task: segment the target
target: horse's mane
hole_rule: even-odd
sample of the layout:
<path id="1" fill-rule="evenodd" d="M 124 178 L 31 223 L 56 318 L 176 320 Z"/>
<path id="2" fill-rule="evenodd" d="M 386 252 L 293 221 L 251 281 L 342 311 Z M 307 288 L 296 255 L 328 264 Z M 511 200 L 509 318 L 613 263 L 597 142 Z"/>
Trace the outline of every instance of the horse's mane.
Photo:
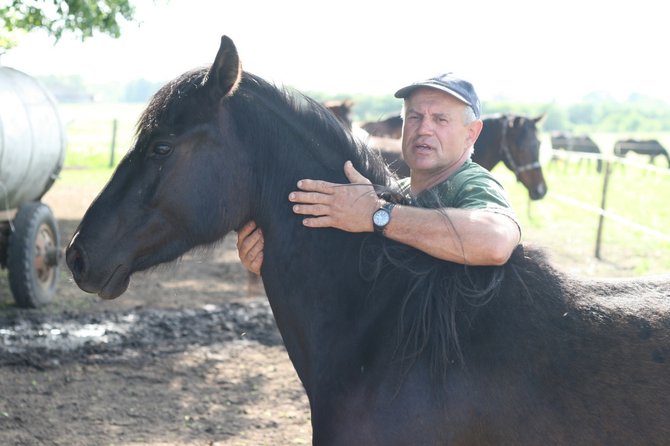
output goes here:
<path id="1" fill-rule="evenodd" d="M 253 147 L 273 148 L 269 156 L 258 157 L 259 166 L 266 174 L 277 170 L 273 160 L 281 155 L 285 165 L 301 168 L 307 163 L 317 163 L 326 180 L 339 179 L 342 183 L 344 161 L 351 160 L 358 171 L 364 173 L 373 183 L 384 188 L 393 188 L 395 181 L 376 151 L 368 150 L 364 143 L 353 137 L 324 105 L 296 91 L 279 87 L 249 73 L 244 73 L 239 89 L 230 99 L 236 111 L 231 118 L 237 122 L 238 136 Z M 305 150 L 299 150 L 290 144 L 301 144 Z M 256 131 L 262 126 L 264 132 Z"/>
<path id="2" fill-rule="evenodd" d="M 386 193 L 385 199 L 400 201 L 396 179 L 387 169 L 378 153 L 368 148 L 343 128 L 334 115 L 318 102 L 297 92 L 276 86 L 245 71 L 238 89 L 222 103 L 235 112 L 230 114 L 238 138 L 248 147 L 264 151 L 263 156 L 255 156 L 254 175 L 262 181 L 260 202 L 288 211 L 285 202 L 269 196 L 279 191 L 292 190 L 306 165 L 317 166 L 319 179 L 347 184 L 343 172 L 344 161 L 351 160 L 355 168 L 376 185 L 379 193 Z M 423 354 L 428 358 L 437 377 L 444 377 L 451 366 L 464 363 L 461 341 L 479 310 L 498 295 L 505 273 L 505 267 L 471 267 L 439 260 L 408 246 L 371 234 L 361 244 L 360 273 L 371 285 L 371 295 L 385 287 L 387 277 L 404 277 L 405 294 L 400 301 L 397 357 L 409 364 Z M 205 122 L 212 112 L 208 100 L 202 92 L 207 70 L 188 72 L 164 87 L 154 96 L 138 123 L 138 137 L 165 124 L 177 128 L 196 122 Z M 445 225 L 450 223 L 445 214 Z"/>

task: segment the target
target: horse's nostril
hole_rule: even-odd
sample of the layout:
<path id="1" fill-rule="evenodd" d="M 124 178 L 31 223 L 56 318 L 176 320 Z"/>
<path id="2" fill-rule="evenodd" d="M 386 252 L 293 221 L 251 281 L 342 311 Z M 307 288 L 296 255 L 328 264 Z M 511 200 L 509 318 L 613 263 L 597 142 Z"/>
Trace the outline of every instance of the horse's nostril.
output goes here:
<path id="1" fill-rule="evenodd" d="M 71 245 L 67 250 L 66 255 L 66 261 L 69 268 L 73 275 L 74 281 L 79 282 L 83 276 L 85 271 L 86 265 L 82 251 L 75 246 Z"/>

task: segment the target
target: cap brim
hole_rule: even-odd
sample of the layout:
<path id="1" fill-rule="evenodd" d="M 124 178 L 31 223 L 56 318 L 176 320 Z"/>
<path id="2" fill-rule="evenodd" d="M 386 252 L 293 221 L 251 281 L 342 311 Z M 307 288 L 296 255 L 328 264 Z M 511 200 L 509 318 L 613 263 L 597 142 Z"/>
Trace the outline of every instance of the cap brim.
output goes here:
<path id="1" fill-rule="evenodd" d="M 431 83 L 422 83 L 418 83 L 410 85 L 400 89 L 393 95 L 397 98 L 407 98 L 412 92 L 418 88 L 425 87 L 440 90 L 449 94 L 453 96 L 462 102 L 472 107 L 473 105 L 460 94 L 449 88 L 444 86 Z"/>

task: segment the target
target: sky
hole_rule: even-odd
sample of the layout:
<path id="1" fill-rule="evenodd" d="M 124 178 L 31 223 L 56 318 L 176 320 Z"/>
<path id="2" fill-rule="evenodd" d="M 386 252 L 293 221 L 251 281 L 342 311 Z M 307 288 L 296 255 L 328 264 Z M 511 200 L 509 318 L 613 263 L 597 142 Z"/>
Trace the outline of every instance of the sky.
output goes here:
<path id="1" fill-rule="evenodd" d="M 483 101 L 501 98 L 535 102 L 574 102 L 597 90 L 623 100 L 635 92 L 670 102 L 670 62 L 668 44 L 670 40 L 670 6 L 659 0 L 569 0 L 545 2 L 541 0 L 428 0 L 390 1 L 342 0 L 326 2 L 311 0 L 135 0 L 138 23 L 125 24 L 119 40 L 100 35 L 83 42 L 69 36 L 56 43 L 43 32 L 31 32 L 19 37 L 19 46 L 0 56 L 0 63 L 34 75 L 79 75 L 89 82 L 123 81 L 141 78 L 153 81 L 167 81 L 192 68 L 208 65 L 213 61 L 222 34 L 228 35 L 236 43 L 244 69 L 274 82 L 307 91 L 390 95 L 405 84 L 451 70 L 472 82 Z"/>

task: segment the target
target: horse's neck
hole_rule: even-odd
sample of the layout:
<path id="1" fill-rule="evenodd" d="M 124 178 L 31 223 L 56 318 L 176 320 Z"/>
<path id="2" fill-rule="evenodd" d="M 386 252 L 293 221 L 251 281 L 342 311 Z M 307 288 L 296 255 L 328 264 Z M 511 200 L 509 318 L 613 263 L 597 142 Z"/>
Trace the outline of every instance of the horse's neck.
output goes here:
<path id="1" fill-rule="evenodd" d="M 333 172 L 325 172 L 313 155 L 306 154 L 299 163 L 291 161 L 282 147 L 267 147 L 262 148 L 271 152 L 262 154 L 272 158 L 272 166 L 265 165 L 256 172 L 258 182 L 253 202 L 252 216 L 263 231 L 264 241 L 264 257 L 262 271 L 264 287 L 287 350 L 301 379 L 306 387 L 311 380 L 311 371 L 323 365 L 324 353 L 332 349 L 331 344 L 335 344 L 336 331 L 326 327 L 345 327 L 351 303 L 361 299 L 354 293 L 347 293 L 346 289 L 356 289 L 359 294 L 365 293 L 365 285 L 357 272 L 358 260 L 357 235 L 331 229 L 305 227 L 302 223 L 302 216 L 294 214 L 287 195 L 296 188 L 297 180 L 305 178 L 333 179 Z"/>
<path id="2" fill-rule="evenodd" d="M 267 295 L 278 327 L 287 350 L 296 370 L 309 394 L 317 372 L 335 366 L 347 352 L 341 349 L 349 341 L 349 349 L 354 350 L 358 342 L 357 323 L 351 316 L 364 300 L 369 287 L 358 274 L 358 249 L 351 239 L 359 236 L 329 229 L 300 228 L 282 225 L 271 225 L 263 229 L 265 237 L 263 280 Z"/>
<path id="3" fill-rule="evenodd" d="M 263 231 L 265 241 L 262 273 L 265 289 L 287 350 L 306 388 L 312 380 L 312 371 L 324 367 L 335 367 L 338 354 L 345 347 L 353 352 L 361 342 L 359 319 L 351 317 L 358 314 L 370 288 L 359 272 L 360 245 L 364 235 L 324 228 L 308 228 L 302 225 L 302 217 L 293 213 L 288 197 L 299 179 L 311 178 L 340 183 L 347 183 L 343 170 L 345 160 L 356 156 L 354 151 L 344 151 L 335 144 L 353 143 L 344 133 L 341 138 L 333 138 L 333 132 L 325 129 L 323 133 L 312 127 L 303 128 L 300 120 L 277 115 L 277 120 L 291 131 L 282 132 L 282 137 L 266 137 L 262 134 L 250 135 L 246 141 L 252 157 L 252 170 L 256 183 L 252 200 L 252 215 Z"/>
<path id="4" fill-rule="evenodd" d="M 476 143 L 472 159 L 477 163 L 488 170 L 490 170 L 501 161 L 504 161 L 503 156 L 502 145 L 506 143 L 505 126 L 504 121 L 501 125 L 497 119 L 484 127 Z"/>

